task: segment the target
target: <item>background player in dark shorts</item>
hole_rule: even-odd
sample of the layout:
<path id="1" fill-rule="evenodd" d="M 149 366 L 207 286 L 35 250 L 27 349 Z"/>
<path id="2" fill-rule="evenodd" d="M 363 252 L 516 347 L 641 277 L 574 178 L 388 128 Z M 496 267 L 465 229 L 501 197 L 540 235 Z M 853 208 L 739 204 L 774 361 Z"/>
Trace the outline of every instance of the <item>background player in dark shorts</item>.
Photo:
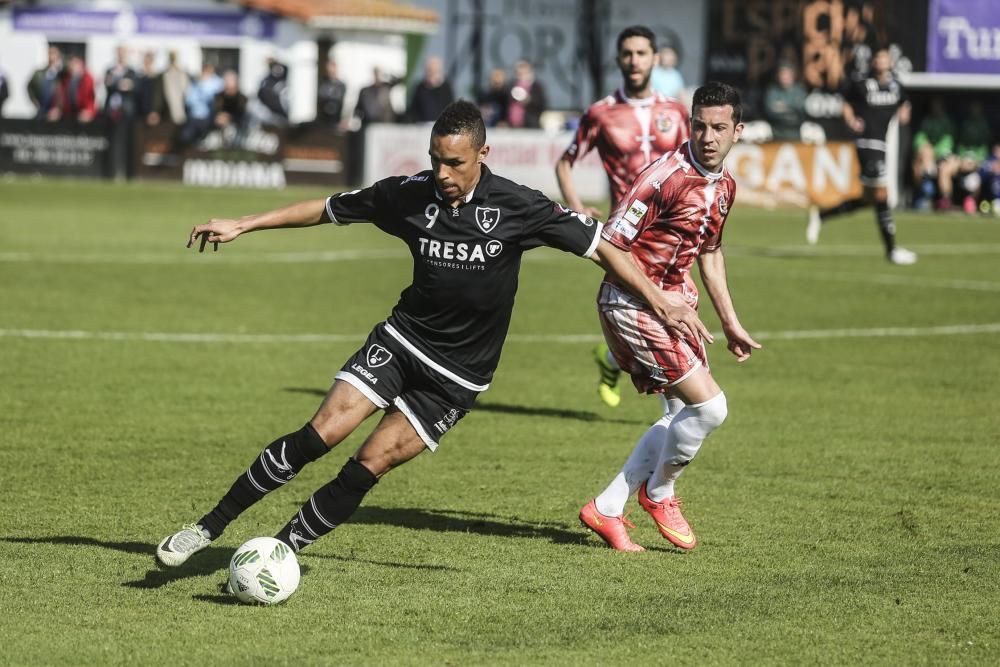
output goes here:
<path id="1" fill-rule="evenodd" d="M 854 83 L 846 96 L 843 112 L 846 124 L 859 135 L 855 142 L 861 170 L 861 182 L 864 189 L 864 199 L 849 201 L 830 209 L 820 210 L 814 206 L 810 208 L 806 234 L 809 244 L 817 243 L 822 225 L 829 219 L 868 205 L 874 205 L 878 227 L 884 244 L 887 259 L 893 264 L 906 265 L 916 263 L 917 255 L 911 251 L 896 245 L 896 232 L 886 187 L 889 176 L 886 167 L 886 135 L 890 121 L 898 112 L 900 124 L 908 124 L 910 119 L 910 105 L 904 89 L 894 76 L 891 69 L 891 57 L 887 48 L 881 48 L 873 55 L 871 75 Z"/>
<path id="2" fill-rule="evenodd" d="M 302 468 L 342 441 L 379 408 L 386 411 L 373 431 L 332 481 L 315 492 L 275 537 L 298 551 L 347 520 L 381 476 L 431 447 L 470 409 L 477 393 L 488 388 L 509 326 L 522 252 L 545 245 L 592 259 L 646 302 L 679 335 L 711 337 L 691 307 L 656 288 L 622 251 L 601 238 L 601 223 L 555 204 L 540 193 L 492 174 L 483 162 L 489 152 L 482 118 L 476 105 L 461 101 L 449 105 L 432 128 L 429 152 L 432 169 L 410 176 L 385 178 L 370 187 L 235 220 L 214 219 L 191 230 L 188 244 L 225 243 L 253 230 L 333 224 L 370 223 L 405 242 L 414 260 L 413 280 L 385 322 L 376 326 L 368 340 L 343 368 L 314 417 L 299 430 L 276 439 L 261 452 L 211 512 L 161 541 L 156 556 L 166 566 L 177 566 L 208 545 L 244 510 L 296 476 Z"/>

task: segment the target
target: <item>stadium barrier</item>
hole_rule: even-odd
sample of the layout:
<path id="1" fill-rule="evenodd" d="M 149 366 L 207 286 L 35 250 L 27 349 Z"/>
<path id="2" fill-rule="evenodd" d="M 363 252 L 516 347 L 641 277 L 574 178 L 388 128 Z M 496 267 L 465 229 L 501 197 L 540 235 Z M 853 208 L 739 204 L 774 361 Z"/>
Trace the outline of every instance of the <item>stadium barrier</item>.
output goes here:
<path id="1" fill-rule="evenodd" d="M 349 157 L 362 154 L 346 135 L 310 124 L 291 129 L 262 128 L 228 135 L 214 130 L 198 143 L 184 148 L 176 142 L 177 128 L 167 125 L 135 128 L 134 174 L 139 178 L 175 180 L 198 186 L 272 188 L 303 184 L 339 187 L 358 182 L 366 184 L 391 175 L 409 175 L 430 168 L 427 152 L 430 130 L 428 125 L 379 124 L 368 127 L 364 136 L 363 167 Z M 852 142 L 830 142 L 822 145 L 777 142 L 760 144 L 738 143 L 727 158 L 727 166 L 737 180 L 739 203 L 763 207 L 820 205 L 826 207 L 860 196 L 859 166 Z M 109 176 L 110 143 L 104 123 L 47 122 L 5 119 L 0 122 L 0 172 L 103 178 Z M 573 136 L 569 131 L 555 134 L 531 130 L 491 129 L 487 137 L 492 150 L 486 162 L 495 173 L 538 189 L 555 198 L 561 197 L 553 168 Z M 608 199 L 607 178 L 595 150 L 576 163 L 573 176 L 578 190 L 590 202 Z"/>
<path id="2" fill-rule="evenodd" d="M 861 196 L 860 171 L 853 142 L 833 142 L 822 145 L 774 142 L 761 144 L 738 143 L 726 161 L 738 184 L 737 199 L 744 204 L 766 207 L 819 205 L 833 206 L 845 200 Z M 530 185 L 555 198 L 561 197 L 554 173 L 555 164 L 572 138 L 571 132 L 550 134 L 543 131 L 498 129 L 488 130 L 488 140 L 491 150 L 486 162 L 494 172 L 518 182 Z M 363 183 L 370 183 L 390 175 L 408 175 L 430 168 L 427 153 L 429 126 L 371 125 L 365 139 Z M 607 178 L 596 152 L 592 151 L 575 164 L 573 175 L 577 190 L 587 201 L 602 201 L 608 198 Z"/>
<path id="3" fill-rule="evenodd" d="M 804 207 L 813 204 L 823 207 L 832 207 L 844 201 L 861 197 L 860 168 L 853 142 L 830 142 L 822 145 L 786 142 L 772 142 L 760 144 L 737 143 L 725 161 L 737 182 L 737 203 L 769 208 L 784 206 Z"/>
<path id="4" fill-rule="evenodd" d="M 487 132 L 487 142 L 492 148 L 486 162 L 494 173 L 517 182 L 529 185 L 554 198 L 561 197 L 555 175 L 555 165 L 573 138 L 571 131 L 551 134 L 541 130 L 490 128 Z M 366 129 L 362 183 L 367 184 L 392 175 L 410 175 L 430 168 L 428 153 L 431 125 L 417 125 L 373 124 Z M 592 151 L 574 166 L 573 176 L 578 192 L 584 193 L 588 200 L 600 201 L 608 199 L 608 185 L 606 176 L 596 152 Z"/>
<path id="5" fill-rule="evenodd" d="M 32 119 L 1 119 L 0 124 L 0 173 L 34 174 L 94 178 L 106 177 L 108 173 L 111 143 L 108 136 L 106 124 L 100 120 L 85 124 L 70 120 L 55 122 L 42 122 Z"/>
<path id="6" fill-rule="evenodd" d="M 183 147 L 177 140 L 177 127 L 166 125 L 148 127 L 140 125 L 136 130 L 134 159 L 137 178 L 179 180 L 190 185 L 220 187 L 279 188 L 287 185 L 319 185 L 337 187 L 346 184 L 345 152 L 346 140 L 344 135 L 317 126 L 305 125 L 290 129 L 258 128 L 240 132 L 213 130 L 197 143 Z"/>

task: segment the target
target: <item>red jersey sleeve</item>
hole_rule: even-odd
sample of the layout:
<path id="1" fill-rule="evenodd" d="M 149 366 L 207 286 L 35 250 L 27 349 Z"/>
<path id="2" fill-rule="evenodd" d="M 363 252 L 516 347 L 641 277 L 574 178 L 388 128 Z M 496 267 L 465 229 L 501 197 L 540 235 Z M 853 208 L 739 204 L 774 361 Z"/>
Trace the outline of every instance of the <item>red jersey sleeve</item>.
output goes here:
<path id="1" fill-rule="evenodd" d="M 669 182 L 659 180 L 665 159 L 661 158 L 651 164 L 638 175 L 626 197 L 622 199 L 619 206 L 610 217 L 602 232 L 603 238 L 622 250 L 628 251 L 632 244 L 647 227 L 657 220 L 661 213 L 669 208 L 673 200 L 674 194 Z"/>
<path id="2" fill-rule="evenodd" d="M 577 159 L 581 158 L 594 148 L 600 129 L 600 125 L 597 121 L 593 106 L 591 106 L 581 118 L 576 132 L 572 141 L 561 157 L 568 161 L 571 166 Z"/>

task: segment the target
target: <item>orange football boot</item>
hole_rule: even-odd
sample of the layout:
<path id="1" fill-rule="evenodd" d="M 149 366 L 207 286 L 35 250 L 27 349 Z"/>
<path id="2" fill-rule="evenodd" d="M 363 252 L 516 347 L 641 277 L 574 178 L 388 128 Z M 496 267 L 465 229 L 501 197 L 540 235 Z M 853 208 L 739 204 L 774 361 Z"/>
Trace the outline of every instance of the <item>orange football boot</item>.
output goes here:
<path id="1" fill-rule="evenodd" d="M 624 517 L 608 517 L 600 513 L 596 507 L 595 500 L 591 500 L 581 509 L 579 516 L 581 523 L 602 538 L 609 546 L 618 551 L 633 552 L 639 552 L 646 551 L 643 547 L 632 542 L 626 528 L 635 528 L 633 524 Z"/>
<path id="2" fill-rule="evenodd" d="M 640 487 L 638 493 L 638 501 L 641 507 L 652 516 L 662 536 L 679 548 L 686 550 L 693 549 L 696 545 L 696 537 L 681 512 L 681 500 L 676 496 L 669 497 L 660 502 L 655 502 L 647 496 L 645 481 Z"/>

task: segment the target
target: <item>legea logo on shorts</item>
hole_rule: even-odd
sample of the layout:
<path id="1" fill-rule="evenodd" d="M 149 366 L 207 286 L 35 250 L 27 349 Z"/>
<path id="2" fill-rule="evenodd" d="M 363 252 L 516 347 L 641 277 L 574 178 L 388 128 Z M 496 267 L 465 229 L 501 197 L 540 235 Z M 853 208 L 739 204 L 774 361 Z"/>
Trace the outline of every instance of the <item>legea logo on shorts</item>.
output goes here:
<path id="1" fill-rule="evenodd" d="M 374 344 L 367 350 L 366 360 L 367 364 L 370 368 L 374 368 L 382 366 L 389 362 L 392 357 L 392 353 L 381 345 Z"/>

